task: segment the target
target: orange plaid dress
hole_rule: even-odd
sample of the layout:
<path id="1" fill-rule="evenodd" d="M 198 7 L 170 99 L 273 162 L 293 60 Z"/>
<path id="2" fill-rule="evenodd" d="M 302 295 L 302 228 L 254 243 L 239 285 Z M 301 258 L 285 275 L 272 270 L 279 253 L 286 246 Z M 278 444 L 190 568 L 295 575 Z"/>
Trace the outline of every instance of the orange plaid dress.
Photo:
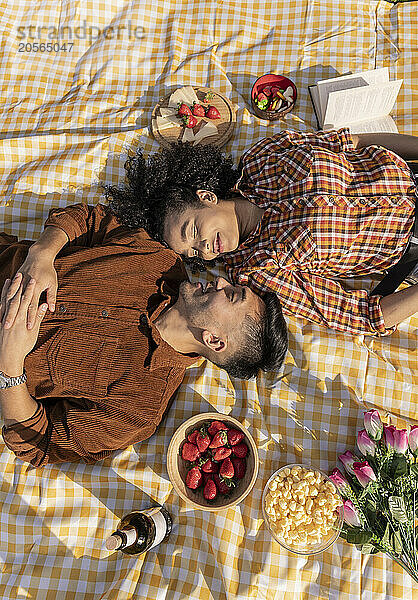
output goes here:
<path id="1" fill-rule="evenodd" d="M 386 335 L 395 329 L 385 327 L 380 304 L 380 296 L 371 296 L 364 290 L 347 291 L 337 279 L 351 278 L 383 271 L 399 260 L 407 247 L 414 223 L 415 187 L 408 165 L 399 156 L 378 145 L 355 150 L 349 130 L 344 128 L 337 131 L 310 133 L 284 131 L 259 141 L 243 155 L 240 165 L 242 174 L 233 189 L 265 210 L 262 220 L 252 234 L 234 252 L 224 255 L 228 275 L 234 282 L 248 285 L 257 292 L 273 291 L 278 294 L 284 311 L 340 331 L 358 334 Z"/>

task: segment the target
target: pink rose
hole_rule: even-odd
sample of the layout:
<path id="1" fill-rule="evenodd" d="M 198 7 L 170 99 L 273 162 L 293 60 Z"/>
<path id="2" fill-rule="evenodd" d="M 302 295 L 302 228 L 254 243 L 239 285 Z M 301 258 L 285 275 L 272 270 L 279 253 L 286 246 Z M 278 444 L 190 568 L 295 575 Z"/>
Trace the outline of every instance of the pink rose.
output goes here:
<path id="1" fill-rule="evenodd" d="M 378 410 L 370 410 L 364 414 L 364 425 L 366 430 L 368 434 L 371 439 L 376 441 L 380 439 L 382 435 L 383 431 L 383 424 L 380 417 Z"/>
<path id="2" fill-rule="evenodd" d="M 409 435 L 409 447 L 412 453 L 416 456 L 418 455 L 418 426 L 412 426 Z"/>
<path id="3" fill-rule="evenodd" d="M 392 425 L 393 426 L 384 426 L 384 437 L 386 445 L 389 448 L 394 448 L 394 432 L 396 428 Z"/>
<path id="4" fill-rule="evenodd" d="M 338 509 L 341 516 L 343 513 L 344 522 L 351 526 L 360 527 L 361 523 L 360 517 L 358 512 L 352 501 L 348 500 L 345 500 L 343 506 Z"/>
<path id="5" fill-rule="evenodd" d="M 338 490 L 341 494 L 346 495 L 350 492 L 351 489 L 349 483 L 345 477 L 338 468 L 335 468 L 329 477 L 332 482 L 334 483 Z"/>
<path id="6" fill-rule="evenodd" d="M 352 466 L 355 462 L 359 462 L 360 458 L 355 455 L 350 451 L 346 451 L 344 454 L 340 455 L 339 456 L 340 461 L 342 462 L 347 472 L 354 475 L 354 472 Z"/>
<path id="7" fill-rule="evenodd" d="M 357 445 L 360 451 L 364 455 L 369 455 L 373 457 L 375 454 L 376 447 L 376 443 L 372 440 L 364 429 L 358 432 L 357 441 Z"/>
<path id="8" fill-rule="evenodd" d="M 405 454 L 408 447 L 408 434 L 406 429 L 399 430 L 395 429 L 393 433 L 394 439 L 394 448 L 397 453 L 401 454 Z"/>
<path id="9" fill-rule="evenodd" d="M 376 481 L 377 479 L 375 474 L 372 468 L 366 460 L 362 462 L 357 462 L 353 464 L 353 469 L 354 473 L 362 487 L 366 487 L 370 481 Z"/>

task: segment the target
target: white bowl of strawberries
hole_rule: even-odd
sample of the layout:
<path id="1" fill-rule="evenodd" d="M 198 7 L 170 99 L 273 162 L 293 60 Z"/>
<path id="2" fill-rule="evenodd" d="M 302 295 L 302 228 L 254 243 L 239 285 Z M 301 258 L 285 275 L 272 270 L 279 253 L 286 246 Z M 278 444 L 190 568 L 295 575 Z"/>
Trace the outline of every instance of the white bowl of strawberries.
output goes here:
<path id="1" fill-rule="evenodd" d="M 253 487 L 257 477 L 259 464 L 257 448 L 251 435 L 245 427 L 233 417 L 219 413 L 204 413 L 190 418 L 179 427 L 171 439 L 167 454 L 167 466 L 168 474 L 174 488 L 181 498 L 196 508 L 208 511 L 216 511 L 234 506 L 243 500 Z"/>

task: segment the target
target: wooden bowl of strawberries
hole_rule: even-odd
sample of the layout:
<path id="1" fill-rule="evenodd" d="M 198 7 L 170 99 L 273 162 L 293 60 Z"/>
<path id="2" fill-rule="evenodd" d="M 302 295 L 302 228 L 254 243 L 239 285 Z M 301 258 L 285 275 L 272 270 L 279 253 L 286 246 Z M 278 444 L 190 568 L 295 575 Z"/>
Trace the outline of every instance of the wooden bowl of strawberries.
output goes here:
<path id="1" fill-rule="evenodd" d="M 196 415 L 187 420 L 177 429 L 170 442 L 167 454 L 167 469 L 170 480 L 175 490 L 184 501 L 195 508 L 208 511 L 217 511 L 234 506 L 242 501 L 252 489 L 257 478 L 259 461 L 257 447 L 250 433 L 239 421 L 230 416 L 215 412 Z"/>

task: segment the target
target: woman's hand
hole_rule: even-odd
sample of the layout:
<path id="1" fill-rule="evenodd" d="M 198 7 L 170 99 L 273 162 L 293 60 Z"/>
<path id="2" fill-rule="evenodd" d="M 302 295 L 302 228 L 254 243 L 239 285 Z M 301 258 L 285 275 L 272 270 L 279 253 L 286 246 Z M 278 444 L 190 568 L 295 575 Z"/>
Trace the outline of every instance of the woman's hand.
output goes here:
<path id="1" fill-rule="evenodd" d="M 46 299 L 49 310 L 54 313 L 58 284 L 57 275 L 54 265 L 55 254 L 31 248 L 26 259 L 10 283 L 7 293 L 1 297 L 0 316 L 0 321 L 2 321 L 4 328 L 7 329 L 13 325 L 19 307 L 18 303 L 10 303 L 10 300 L 14 297 L 21 286 L 24 293 L 27 288 L 30 280 L 34 278 L 35 282 L 31 297 L 31 301 L 27 313 L 27 326 L 30 330 L 35 322 L 38 309 L 39 301 L 42 292 L 46 291 Z M 7 318 L 3 320 L 6 310 L 6 306 L 9 302 L 9 308 L 7 312 Z"/>
<path id="2" fill-rule="evenodd" d="M 32 303 L 35 290 L 38 286 L 35 280 L 31 279 L 25 288 L 22 281 L 17 291 L 10 300 L 6 300 L 12 283 L 10 280 L 6 280 L 1 293 L 1 302 L 6 308 L 0 327 L 0 370 L 11 376 L 19 376 L 23 371 L 24 359 L 33 348 L 38 337 L 40 325 L 45 315 L 48 306 L 44 303 L 36 310 L 33 329 L 27 329 L 27 319 L 28 311 Z M 13 314 L 13 323 L 7 330 L 4 325 L 5 321 L 10 319 L 10 314 Z"/>

